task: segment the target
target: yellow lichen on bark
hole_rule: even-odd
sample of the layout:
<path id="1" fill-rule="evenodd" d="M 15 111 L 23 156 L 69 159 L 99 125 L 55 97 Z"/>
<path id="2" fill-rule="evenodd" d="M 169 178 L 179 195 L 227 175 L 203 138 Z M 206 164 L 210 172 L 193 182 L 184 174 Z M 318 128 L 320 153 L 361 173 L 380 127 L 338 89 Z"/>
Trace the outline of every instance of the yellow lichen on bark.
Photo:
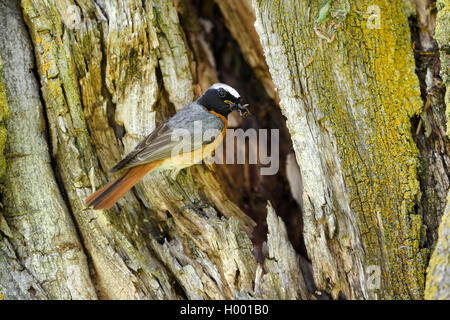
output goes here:
<path id="1" fill-rule="evenodd" d="M 427 252 L 419 247 L 422 222 L 422 217 L 414 213 L 414 206 L 419 195 L 419 184 L 416 174 L 418 164 L 417 151 L 411 135 L 410 117 L 419 112 L 422 104 L 417 78 L 415 74 L 407 21 L 402 11 L 401 3 L 394 4 L 386 1 L 371 1 L 370 5 L 379 6 L 381 15 L 379 28 L 368 28 L 368 22 L 361 18 L 360 13 L 353 9 L 349 14 L 347 25 L 342 36 L 347 40 L 348 62 L 356 74 L 357 67 L 365 66 L 366 80 L 369 91 L 357 92 L 343 104 L 334 104 L 328 99 L 323 106 L 332 104 L 333 108 L 327 108 L 330 119 L 337 138 L 347 184 L 352 194 L 352 209 L 359 214 L 361 231 L 368 256 L 369 264 L 382 264 L 384 281 L 392 288 L 390 294 L 394 298 L 419 298 L 423 295 L 424 281 L 424 271 Z M 353 8 L 360 7 L 364 8 L 365 1 L 358 1 Z M 354 115 L 345 107 L 352 104 Z M 364 130 L 357 129 L 360 125 L 364 126 Z M 357 78 L 349 76 L 349 81 Z M 358 85 L 353 82 L 351 86 Z"/>
<path id="2" fill-rule="evenodd" d="M 427 270 L 426 286 L 425 291 L 425 299 L 432 300 L 438 299 L 443 300 L 450 300 L 450 274 L 449 270 L 450 260 L 449 248 L 450 244 L 450 192 L 447 197 L 447 204 L 439 229 L 439 239 L 431 257 Z"/>
<path id="3" fill-rule="evenodd" d="M 427 251 L 420 248 L 422 230 L 422 217 L 414 212 L 414 206 L 420 196 L 419 183 L 417 179 L 418 152 L 411 135 L 411 117 L 419 113 L 422 104 L 412 51 L 409 28 L 403 1 L 333 1 L 329 11 L 319 18 L 320 2 L 292 1 L 287 2 L 255 0 L 262 13 L 260 23 L 267 29 L 259 31 L 274 81 L 280 94 L 282 110 L 286 116 L 304 181 L 306 244 L 310 254 L 316 251 L 315 247 L 323 245 L 323 241 L 314 240 L 325 230 L 331 239 L 326 239 L 330 253 L 325 264 L 323 255 L 317 254 L 312 257 L 316 280 L 320 287 L 328 287 L 335 297 L 341 289 L 350 299 L 361 295 L 356 288 L 360 285 L 364 296 L 383 298 L 422 298 Z M 380 268 L 382 281 L 379 288 L 370 287 L 367 280 L 359 282 L 356 267 L 361 261 L 366 271 L 372 266 Z M 277 66 L 282 62 L 282 54 L 287 61 L 290 78 L 285 80 Z M 316 153 L 320 159 L 311 167 L 308 163 Z M 362 238 L 363 252 L 358 252 L 357 240 Z M 349 251 L 353 261 L 343 258 Z M 352 227 L 360 235 L 353 237 Z M 279 39 L 282 49 L 275 43 Z M 272 25 L 263 19 L 271 19 Z M 353 271 L 347 266 L 353 264 Z M 309 209 L 308 202 L 314 204 Z"/>

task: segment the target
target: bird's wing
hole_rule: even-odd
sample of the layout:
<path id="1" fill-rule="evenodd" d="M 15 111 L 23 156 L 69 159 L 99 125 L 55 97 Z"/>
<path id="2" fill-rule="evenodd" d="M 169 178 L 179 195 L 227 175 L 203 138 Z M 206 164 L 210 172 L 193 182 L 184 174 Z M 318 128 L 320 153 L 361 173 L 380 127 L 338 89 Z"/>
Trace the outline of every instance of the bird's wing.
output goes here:
<path id="1" fill-rule="evenodd" d="M 214 141 L 224 128 L 224 122 L 218 117 L 207 111 L 202 107 L 198 105 L 190 105 L 175 115 L 166 122 L 158 127 L 135 147 L 135 149 L 109 171 L 112 172 L 131 167 L 169 158 L 178 154 L 190 152 L 210 143 Z"/>

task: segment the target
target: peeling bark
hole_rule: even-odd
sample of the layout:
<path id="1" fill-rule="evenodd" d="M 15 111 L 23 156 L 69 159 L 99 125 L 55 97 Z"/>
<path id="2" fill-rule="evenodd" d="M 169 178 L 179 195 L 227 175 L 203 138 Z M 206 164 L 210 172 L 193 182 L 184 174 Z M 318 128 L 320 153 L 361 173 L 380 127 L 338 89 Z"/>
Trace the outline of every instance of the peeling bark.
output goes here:
<path id="1" fill-rule="evenodd" d="M 308 291 L 302 272 L 300 268 L 299 258 L 292 246 L 287 235 L 286 226 L 281 218 L 277 217 L 276 213 L 270 203 L 267 204 L 267 212 L 268 236 L 267 242 L 268 256 L 265 261 L 264 265 L 266 273 L 259 279 L 258 275 L 255 286 L 255 291 L 260 293 L 261 297 L 272 299 L 311 299 L 311 295 Z"/>
<path id="2" fill-rule="evenodd" d="M 447 194 L 450 184 L 450 172 L 448 171 L 450 142 L 446 134 L 447 128 L 445 116 L 445 86 L 439 74 L 441 62 L 440 61 L 438 44 L 435 39 L 436 13 L 435 2 L 428 0 L 416 0 L 417 6 L 416 14 L 410 18 L 410 22 L 416 66 L 416 72 L 420 81 L 421 95 L 424 106 L 420 114 L 420 118 L 413 119 L 413 136 L 420 153 L 420 165 L 418 176 L 420 183 L 421 195 L 417 211 L 423 218 L 426 236 L 423 240 L 423 246 L 429 248 L 433 247 L 437 240 L 439 223 L 445 207 Z"/>

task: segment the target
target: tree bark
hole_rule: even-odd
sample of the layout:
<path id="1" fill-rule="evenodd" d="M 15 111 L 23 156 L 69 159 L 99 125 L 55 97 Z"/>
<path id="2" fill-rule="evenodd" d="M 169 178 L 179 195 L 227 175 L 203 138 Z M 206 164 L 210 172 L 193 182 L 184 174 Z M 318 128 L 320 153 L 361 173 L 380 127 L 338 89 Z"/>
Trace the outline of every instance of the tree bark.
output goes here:
<path id="1" fill-rule="evenodd" d="M 92 263 L 92 280 L 100 298 L 125 299 L 146 298 L 168 299 L 189 298 L 235 298 L 241 296 L 264 296 L 265 292 L 255 292 L 255 280 L 258 269 L 249 236 L 255 223 L 226 197 L 214 175 L 212 167 L 196 167 L 185 171 L 176 178 L 183 191 L 178 187 L 169 173 L 165 172 L 146 177 L 136 188 L 136 192 L 127 194 L 113 210 L 95 211 L 85 207 L 84 200 L 89 193 L 106 182 L 105 172 L 161 121 L 194 98 L 191 55 L 174 7 L 166 2 L 147 4 L 131 1 L 123 8 L 121 2 L 79 2 L 79 6 L 70 1 L 59 2 L 22 1 L 22 10 L 33 43 L 50 138 L 49 147 L 66 201 L 82 239 L 86 254 Z M 260 280 L 263 287 L 274 292 L 270 296 L 287 295 L 270 288 L 281 281 L 290 286 L 289 276 L 272 266 Z M 180 210 L 186 202 L 200 197 L 209 204 L 204 217 L 191 209 Z M 294 254 L 293 268 L 297 268 L 295 286 L 287 296 L 294 298 L 307 295 L 306 290 L 298 285 L 304 283 Z M 50 297 L 67 298 L 56 294 Z M 81 296 L 72 298 L 90 298 Z"/>
<path id="2" fill-rule="evenodd" d="M 448 141 L 443 99 L 445 91 L 439 84 L 439 58 L 433 36 L 433 10 L 415 10 L 412 1 L 332 1 L 328 11 L 317 1 L 222 0 L 144 1 L 38 0 L 0 1 L 0 151 L 1 197 L 0 224 L 0 293 L 7 299 L 387 299 L 448 298 L 448 260 L 448 209 L 438 233 L 448 190 Z M 246 122 L 231 114 L 228 123 L 235 128 L 280 129 L 280 172 L 274 176 L 260 176 L 259 165 L 219 165 L 206 163 L 182 170 L 177 176 L 171 170 L 149 174 L 109 210 L 93 210 L 85 206 L 85 197 L 117 176 L 107 171 L 149 133 L 218 80 L 233 85 L 250 104 L 252 114 Z M 377 5 L 381 12 L 381 27 L 372 29 L 368 5 Z M 186 205 L 197 200 L 207 205 L 202 214 Z M 429 21 L 416 29 L 408 27 L 408 16 L 419 21 Z M 434 257 L 428 267 L 430 250 L 435 246 Z M 246 143 L 248 154 L 259 149 Z M 432 77 L 434 85 L 427 87 L 425 82 Z M 430 2 L 416 5 L 426 9 Z"/>
<path id="3" fill-rule="evenodd" d="M 425 292 L 425 298 L 430 300 L 437 299 L 441 299 L 450 300 L 450 267 L 449 269 L 450 254 L 448 245 L 450 241 L 450 191 L 447 196 L 447 204 L 440 224 L 437 242 L 428 265 Z M 449 99 L 450 95 L 448 88 L 449 82 L 449 58 L 450 54 L 449 47 L 449 41 L 450 33 L 448 29 L 449 27 L 450 3 L 447 1 L 437 1 L 436 39 L 438 43 L 440 52 L 441 71 L 440 72 L 444 88 L 447 88 L 445 95 L 443 106 L 447 106 L 446 112 L 447 116 L 447 122 L 446 131 L 443 127 L 444 136 L 450 137 L 450 111 L 449 113 L 450 103 Z"/>
<path id="4" fill-rule="evenodd" d="M 97 298 L 89 275 L 86 258 L 67 207 L 60 191 L 52 168 L 46 140 L 45 121 L 36 80 L 32 72 L 33 64 L 33 57 L 29 40 L 18 6 L 14 2 L 2 3 L 0 11 L 0 48 L 0 55 L 4 61 L 2 76 L 11 115 L 6 122 L 8 137 L 5 153 L 8 163 L 8 168 L 4 175 L 4 189 L 2 196 L 3 211 L 0 215 L 1 227 L 1 280 L 0 289 L 4 294 L 6 299 L 31 298 L 88 299 Z"/>
<path id="5" fill-rule="evenodd" d="M 267 61 L 281 100 L 280 105 L 287 121 L 303 180 L 304 234 L 308 255 L 312 261 L 315 281 L 319 288 L 328 289 L 336 299 L 341 291 L 347 298 L 422 298 L 424 288 L 424 275 L 428 251 L 420 245 L 423 225 L 422 217 L 413 210 L 419 193 L 417 149 L 411 135 L 411 118 L 420 111 L 422 104 L 410 46 L 410 35 L 402 1 L 393 2 L 379 1 L 334 2 L 325 18 L 318 2 L 286 1 L 281 7 L 277 1 L 253 0 L 257 19 L 256 28 L 261 38 Z M 368 18 L 364 15 L 369 5 L 376 5 L 382 11 L 380 28 L 370 29 Z M 380 288 L 371 287 L 369 273 L 371 268 L 380 268 L 382 281 Z"/>

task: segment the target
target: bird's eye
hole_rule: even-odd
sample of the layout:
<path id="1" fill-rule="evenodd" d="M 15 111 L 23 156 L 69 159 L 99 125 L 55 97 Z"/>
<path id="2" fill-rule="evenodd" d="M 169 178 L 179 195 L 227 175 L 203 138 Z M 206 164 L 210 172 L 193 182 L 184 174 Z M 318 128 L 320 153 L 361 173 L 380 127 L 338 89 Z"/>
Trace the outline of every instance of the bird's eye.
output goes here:
<path id="1" fill-rule="evenodd" d="M 225 97 L 226 93 L 224 89 L 222 88 L 221 87 L 218 91 L 219 96 L 223 98 Z"/>

